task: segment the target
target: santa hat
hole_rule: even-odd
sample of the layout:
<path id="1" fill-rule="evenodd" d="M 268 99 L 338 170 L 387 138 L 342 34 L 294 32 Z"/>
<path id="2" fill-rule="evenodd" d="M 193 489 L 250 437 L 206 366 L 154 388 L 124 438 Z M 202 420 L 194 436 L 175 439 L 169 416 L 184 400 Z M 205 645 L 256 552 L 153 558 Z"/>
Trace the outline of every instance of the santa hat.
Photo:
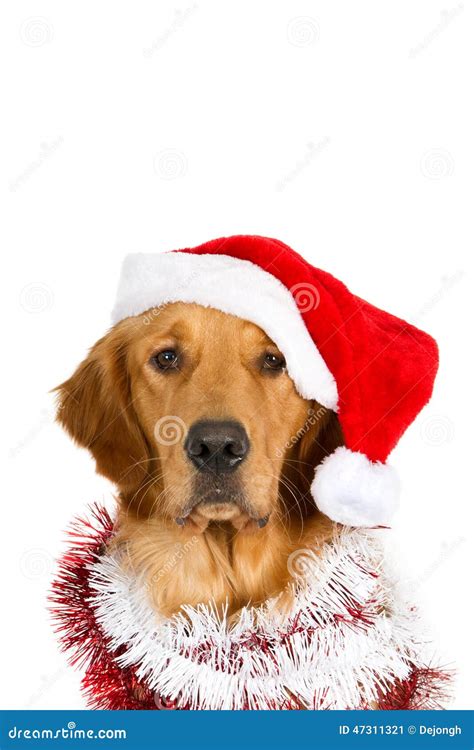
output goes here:
<path id="1" fill-rule="evenodd" d="M 394 469 L 386 465 L 386 459 L 405 430 L 430 398 L 438 365 L 438 346 L 430 336 L 402 320 L 373 306 L 350 292 L 344 284 L 329 274 L 311 265 L 292 249 L 278 240 L 256 236 L 235 236 L 213 240 L 194 248 L 159 254 L 134 254 L 125 258 L 113 318 L 114 322 L 178 301 L 208 306 L 250 321 L 262 328 L 285 356 L 288 373 L 302 397 L 314 400 L 337 413 L 345 444 L 338 448 L 317 467 L 311 491 L 318 508 L 333 520 L 351 526 L 370 526 L 388 523 L 398 503 L 399 483 Z"/>

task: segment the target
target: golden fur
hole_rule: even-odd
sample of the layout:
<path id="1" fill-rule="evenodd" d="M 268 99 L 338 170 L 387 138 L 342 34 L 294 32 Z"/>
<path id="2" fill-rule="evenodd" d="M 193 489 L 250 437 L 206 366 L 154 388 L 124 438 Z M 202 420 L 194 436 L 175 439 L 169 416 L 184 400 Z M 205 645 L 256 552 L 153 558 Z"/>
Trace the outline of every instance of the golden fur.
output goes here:
<path id="1" fill-rule="evenodd" d="M 80 446 L 88 447 L 95 459 L 98 471 L 117 484 L 119 504 L 117 544 L 123 545 L 134 571 L 145 578 L 157 610 L 168 616 L 187 603 L 193 605 L 213 599 L 218 606 L 228 602 L 231 613 L 249 603 L 256 604 L 283 591 L 291 578 L 287 563 L 290 553 L 331 537 L 333 524 L 316 510 L 309 491 L 316 465 L 342 441 L 337 418 L 319 404 L 301 399 L 286 371 L 268 372 L 261 365 L 266 354 L 280 355 L 274 344 L 260 328 L 239 318 L 193 304 L 175 303 L 120 322 L 95 345 L 71 378 L 59 387 L 58 420 Z M 237 501 L 229 503 L 201 503 L 197 472 L 182 448 L 186 430 L 198 420 L 235 419 L 245 427 L 252 448 L 237 472 L 232 489 Z M 166 349 L 180 350 L 179 368 L 172 372 L 160 372 L 152 364 L 153 355 Z M 257 519 L 268 516 L 268 524 L 260 529 Z M 163 425 L 165 440 L 157 432 L 157 425 Z M 186 524 L 179 526 L 176 520 L 186 515 Z M 177 429 L 177 439 L 165 432 Z M 224 493 L 231 485 L 222 484 Z"/>

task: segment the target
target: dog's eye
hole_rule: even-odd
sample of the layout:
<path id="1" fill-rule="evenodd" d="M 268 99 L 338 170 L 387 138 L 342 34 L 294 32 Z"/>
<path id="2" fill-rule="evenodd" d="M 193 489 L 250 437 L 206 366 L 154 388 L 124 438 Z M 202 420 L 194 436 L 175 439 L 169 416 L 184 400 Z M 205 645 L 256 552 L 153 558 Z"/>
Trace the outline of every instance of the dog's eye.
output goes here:
<path id="1" fill-rule="evenodd" d="M 157 368 L 161 370 L 165 370 L 176 369 L 178 366 L 178 356 L 176 351 L 170 349 L 168 350 L 164 350 L 152 356 L 150 362 Z"/>
<path id="2" fill-rule="evenodd" d="M 268 353 L 264 355 L 263 366 L 263 370 L 280 371 L 285 368 L 286 364 L 285 360 L 283 356 L 279 354 Z"/>

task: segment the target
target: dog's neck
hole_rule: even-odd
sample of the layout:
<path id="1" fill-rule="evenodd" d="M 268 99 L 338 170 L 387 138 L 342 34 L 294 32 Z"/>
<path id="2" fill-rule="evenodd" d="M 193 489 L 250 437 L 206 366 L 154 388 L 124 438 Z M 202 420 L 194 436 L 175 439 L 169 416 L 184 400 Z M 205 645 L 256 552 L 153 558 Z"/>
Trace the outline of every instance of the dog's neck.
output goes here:
<path id="1" fill-rule="evenodd" d="M 285 553 L 288 543 L 281 527 L 276 523 L 269 523 L 267 527 L 251 534 L 239 532 L 227 525 L 210 524 L 204 532 L 196 532 L 188 528 L 182 528 L 153 519 L 138 522 L 122 515 L 119 521 L 118 542 L 126 545 L 126 559 L 137 575 L 144 576 L 153 603 L 159 613 L 168 616 L 178 611 L 183 604 L 197 605 L 202 602 L 214 601 L 218 607 L 227 605 L 230 613 L 249 603 L 258 603 L 277 592 L 285 575 Z"/>
<path id="2" fill-rule="evenodd" d="M 304 531 L 300 520 L 294 522 L 279 514 L 273 514 L 265 528 L 239 532 L 227 524 L 210 524 L 204 532 L 196 532 L 191 528 L 181 527 L 158 518 L 138 519 L 126 509 L 119 514 L 116 544 L 123 545 L 125 552 L 124 559 L 136 575 L 144 578 L 151 599 L 158 613 L 169 616 L 177 612 L 183 604 L 195 605 L 212 601 L 219 607 L 227 607 L 228 615 L 249 604 L 256 605 L 280 593 L 291 579 L 291 569 L 288 565 L 288 558 L 294 550 L 303 549 L 318 538 L 328 539 L 333 525 L 318 513 L 305 522 Z"/>

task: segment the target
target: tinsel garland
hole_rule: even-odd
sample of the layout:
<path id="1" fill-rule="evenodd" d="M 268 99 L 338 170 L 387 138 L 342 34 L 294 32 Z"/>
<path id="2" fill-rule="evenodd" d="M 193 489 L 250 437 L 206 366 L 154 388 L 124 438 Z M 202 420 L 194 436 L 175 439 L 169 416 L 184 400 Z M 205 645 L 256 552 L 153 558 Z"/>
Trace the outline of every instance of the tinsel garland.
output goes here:
<path id="1" fill-rule="evenodd" d="M 93 506 L 88 519 L 76 519 L 69 531 L 71 546 L 61 559 L 51 595 L 52 612 L 63 649 L 69 652 L 71 663 L 85 670 L 82 684 L 88 707 L 107 709 L 399 709 L 412 710 L 442 708 L 449 699 L 450 671 L 433 666 L 426 657 L 427 644 L 420 628 L 416 610 L 398 595 L 396 582 L 385 569 L 381 545 L 377 537 L 382 531 L 344 529 L 317 554 L 305 549 L 295 560 L 294 606 L 283 618 L 271 601 L 259 607 L 244 609 L 231 627 L 212 605 L 184 607 L 182 613 L 170 619 L 159 618 L 149 602 L 146 587 L 122 567 L 118 552 L 107 549 L 114 532 L 114 521 L 103 507 Z"/>

